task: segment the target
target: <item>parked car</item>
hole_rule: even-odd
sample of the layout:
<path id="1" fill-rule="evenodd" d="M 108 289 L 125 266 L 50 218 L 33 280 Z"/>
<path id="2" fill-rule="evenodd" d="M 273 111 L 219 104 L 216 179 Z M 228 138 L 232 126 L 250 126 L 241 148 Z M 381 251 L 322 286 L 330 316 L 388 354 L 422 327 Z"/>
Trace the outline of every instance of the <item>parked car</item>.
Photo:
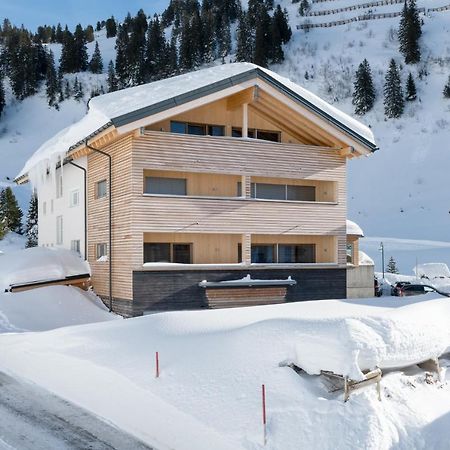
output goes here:
<path id="1" fill-rule="evenodd" d="M 419 284 L 412 284 L 408 283 L 399 288 L 400 291 L 399 296 L 407 296 L 420 295 L 425 294 L 431 292 L 435 292 L 435 290 L 430 287 Z"/>
<path id="2" fill-rule="evenodd" d="M 382 288 L 380 283 L 376 277 L 374 277 L 374 293 L 375 297 L 381 297 L 382 295 Z"/>
<path id="3" fill-rule="evenodd" d="M 411 285 L 411 283 L 406 281 L 401 281 L 403 282 L 398 282 L 391 286 L 391 295 L 394 296 L 400 296 L 401 288 L 402 288 L 407 285 Z"/>

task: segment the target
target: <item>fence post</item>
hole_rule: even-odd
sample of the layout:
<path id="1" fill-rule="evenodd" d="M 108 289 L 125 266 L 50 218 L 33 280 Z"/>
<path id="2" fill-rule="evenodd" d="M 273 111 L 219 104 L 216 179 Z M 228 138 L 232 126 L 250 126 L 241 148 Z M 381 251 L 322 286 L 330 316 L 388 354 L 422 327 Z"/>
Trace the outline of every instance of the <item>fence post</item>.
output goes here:
<path id="1" fill-rule="evenodd" d="M 267 441 L 266 424 L 266 393 L 265 386 L 266 385 L 262 384 L 262 409 L 263 429 L 263 440 L 265 446 Z"/>
<path id="2" fill-rule="evenodd" d="M 156 369 L 156 374 L 155 372 L 156 378 L 159 378 L 160 371 L 159 366 L 159 352 L 157 351 L 155 355 Z"/>

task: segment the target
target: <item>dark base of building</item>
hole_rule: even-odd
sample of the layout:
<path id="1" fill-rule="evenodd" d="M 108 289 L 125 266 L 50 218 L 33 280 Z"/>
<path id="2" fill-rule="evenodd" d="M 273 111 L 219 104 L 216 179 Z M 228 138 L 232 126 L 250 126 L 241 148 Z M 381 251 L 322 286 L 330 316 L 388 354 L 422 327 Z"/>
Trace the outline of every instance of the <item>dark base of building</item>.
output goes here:
<path id="1" fill-rule="evenodd" d="M 247 268 L 240 270 L 213 269 L 209 270 L 165 270 L 137 271 L 133 272 L 133 301 L 117 299 L 113 300 L 113 310 L 126 317 L 137 316 L 141 315 L 145 312 L 152 312 L 207 309 L 211 308 L 206 295 L 205 289 L 199 286 L 199 282 L 205 280 L 215 282 L 241 279 L 250 273 L 252 279 L 277 280 L 291 278 L 296 281 L 296 285 L 287 287 L 285 303 L 292 302 L 329 299 L 341 299 L 346 298 L 346 269 L 335 268 L 313 269 L 268 269 Z M 257 300 L 254 304 L 268 304 L 262 299 L 259 303 Z M 240 306 L 232 304 L 231 299 L 229 307 Z"/>

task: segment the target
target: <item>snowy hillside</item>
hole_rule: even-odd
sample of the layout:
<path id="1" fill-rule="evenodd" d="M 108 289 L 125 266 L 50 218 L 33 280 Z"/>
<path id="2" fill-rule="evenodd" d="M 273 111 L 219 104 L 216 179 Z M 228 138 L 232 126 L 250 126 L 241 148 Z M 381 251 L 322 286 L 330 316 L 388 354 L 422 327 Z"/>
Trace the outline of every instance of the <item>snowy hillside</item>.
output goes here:
<path id="1" fill-rule="evenodd" d="M 403 272 L 409 272 L 417 262 L 443 261 L 450 265 L 450 201 L 448 197 L 448 169 L 450 161 L 450 101 L 443 98 L 442 89 L 450 73 L 450 11 L 431 12 L 424 16 L 423 35 L 421 39 L 422 62 L 415 66 L 405 66 L 398 50 L 396 34 L 400 17 L 354 22 L 349 24 L 327 28 L 315 28 L 307 32 L 296 27 L 308 23 L 314 24 L 348 19 L 367 13 L 378 14 L 402 11 L 402 3 L 337 12 L 318 16 L 301 17 L 297 12 L 299 4 L 292 4 L 290 0 L 284 0 L 280 3 L 289 10 L 293 36 L 285 49 L 286 61 L 282 64 L 270 68 L 290 78 L 348 113 L 353 114 L 351 99 L 353 77 L 357 67 L 364 57 L 369 60 L 377 91 L 376 107 L 360 120 L 372 127 L 381 150 L 372 156 L 352 161 L 349 165 L 349 218 L 359 223 L 369 238 L 361 243 L 364 249 L 379 264 L 378 244 L 384 239 L 387 254 L 396 258 Z M 5 176 L 14 177 L 22 167 L 28 156 L 44 141 L 62 128 L 82 117 L 86 111 L 86 103 L 72 100 L 62 102 L 60 112 L 48 108 L 43 92 L 22 102 L 10 104 L 0 122 L 0 150 L 3 162 L 0 167 L 0 183 L 5 182 Z M 407 102 L 403 118 L 384 120 L 382 92 L 385 72 L 391 58 L 402 64 L 402 80 L 404 84 L 409 71 L 413 73 L 418 91 L 418 99 L 414 102 Z M 372 2 L 365 0 L 332 0 L 312 4 L 311 13 Z M 109 61 L 115 58 L 114 39 L 106 39 L 103 31 L 96 34 L 103 57 L 105 70 Z M 87 86 L 98 87 L 104 80 L 106 75 L 85 74 L 77 75 Z M 417 5 L 421 8 L 436 8 L 447 4 L 449 0 L 418 0 Z M 61 52 L 59 44 L 50 44 L 57 60 Z M 22 203 L 26 204 L 28 193 L 25 188 L 20 188 Z M 90 55 L 96 43 L 88 44 Z"/>

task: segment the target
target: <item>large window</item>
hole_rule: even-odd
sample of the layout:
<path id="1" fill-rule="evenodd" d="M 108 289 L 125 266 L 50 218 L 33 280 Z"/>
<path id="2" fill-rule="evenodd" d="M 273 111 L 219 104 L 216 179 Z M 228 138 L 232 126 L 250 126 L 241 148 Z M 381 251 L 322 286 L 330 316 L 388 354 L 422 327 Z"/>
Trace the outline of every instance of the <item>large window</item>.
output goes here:
<path id="1" fill-rule="evenodd" d="M 315 244 L 253 244 L 251 247 L 251 262 L 257 264 L 282 263 L 286 264 L 291 263 L 316 263 Z M 242 248 L 239 243 L 238 248 L 238 255 L 242 258 Z"/>
<path id="2" fill-rule="evenodd" d="M 187 195 L 186 179 L 182 178 L 175 178 L 153 177 L 145 177 L 145 193 L 151 194 L 174 195 Z"/>
<path id="3" fill-rule="evenodd" d="M 63 179 L 62 175 L 57 175 L 56 178 L 56 198 L 61 198 L 63 195 Z"/>
<path id="4" fill-rule="evenodd" d="M 256 183 L 251 183 L 251 198 L 298 201 L 316 201 L 316 190 L 315 186 L 303 186 L 280 184 Z M 237 195 L 238 197 L 242 196 L 242 183 L 238 181 L 237 190 Z"/>
<path id="5" fill-rule="evenodd" d="M 144 243 L 144 263 L 151 263 L 155 262 L 166 263 L 173 263 L 190 264 L 192 261 L 192 244 L 164 243 Z"/>
<path id="6" fill-rule="evenodd" d="M 80 251 L 80 240 L 71 240 L 71 250 L 78 253 L 78 254 L 82 253 Z"/>
<path id="7" fill-rule="evenodd" d="M 172 133 L 187 134 L 205 136 L 203 135 L 218 136 L 225 136 L 225 127 L 221 125 L 199 124 L 191 123 L 176 121 L 171 121 L 170 126 L 170 130 Z"/>

